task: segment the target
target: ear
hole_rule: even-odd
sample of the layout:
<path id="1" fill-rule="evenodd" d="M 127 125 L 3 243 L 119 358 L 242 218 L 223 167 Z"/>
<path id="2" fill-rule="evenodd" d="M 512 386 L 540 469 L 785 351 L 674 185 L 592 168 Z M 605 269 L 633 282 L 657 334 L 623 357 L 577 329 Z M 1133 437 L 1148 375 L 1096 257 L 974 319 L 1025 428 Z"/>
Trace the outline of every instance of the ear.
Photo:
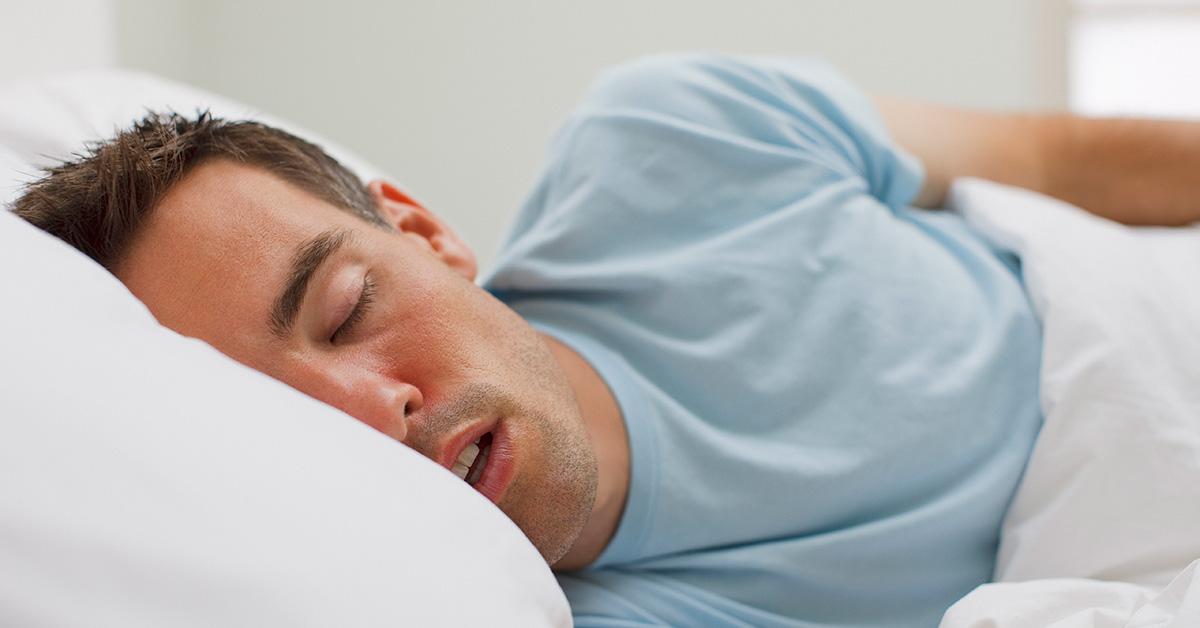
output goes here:
<path id="1" fill-rule="evenodd" d="M 472 282 L 477 274 L 477 264 L 473 251 L 447 224 L 429 210 L 395 186 L 383 180 L 372 180 L 367 187 L 380 214 L 401 233 L 415 236 L 449 267 Z"/>

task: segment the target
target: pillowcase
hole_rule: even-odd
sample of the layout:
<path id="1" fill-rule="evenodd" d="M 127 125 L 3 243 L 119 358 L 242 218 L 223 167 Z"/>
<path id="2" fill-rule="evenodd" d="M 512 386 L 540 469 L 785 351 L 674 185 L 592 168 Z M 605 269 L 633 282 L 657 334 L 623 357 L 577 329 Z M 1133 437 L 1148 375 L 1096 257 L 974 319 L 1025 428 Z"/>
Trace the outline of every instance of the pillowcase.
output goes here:
<path id="1" fill-rule="evenodd" d="M 992 241 L 1019 254 L 1028 291 L 1045 327 L 1041 398 L 1046 421 L 1004 525 L 996 578 L 1007 581 L 1055 577 L 1074 577 L 1121 581 L 1161 588 L 1200 555 L 1200 367 L 1200 228 L 1130 228 L 1095 216 L 1073 206 L 1032 192 L 968 179 L 953 186 L 952 203 Z"/>
<path id="2" fill-rule="evenodd" d="M 433 462 L 334 409 L 229 359 L 207 345 L 167 330 L 111 275 L 77 251 L 0 210 L 0 574 L 0 625 L 177 626 L 337 626 L 456 625 L 570 626 L 570 610 L 547 565 L 517 527 L 477 492 Z M 0 87 L 0 178 L 10 199 L 20 179 L 35 173 L 29 162 L 77 149 L 81 140 L 107 135 L 151 106 L 171 105 L 188 113 L 200 105 L 231 116 L 248 109 L 195 90 L 142 75 L 105 72 Z M 361 173 L 369 172 L 357 159 L 337 151 Z"/>

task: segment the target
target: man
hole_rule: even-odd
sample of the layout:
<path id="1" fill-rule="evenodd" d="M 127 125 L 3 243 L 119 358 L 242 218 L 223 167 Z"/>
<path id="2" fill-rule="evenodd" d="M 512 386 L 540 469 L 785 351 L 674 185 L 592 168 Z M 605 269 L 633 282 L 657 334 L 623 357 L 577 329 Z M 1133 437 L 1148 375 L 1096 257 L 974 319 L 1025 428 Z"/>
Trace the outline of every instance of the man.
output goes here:
<path id="1" fill-rule="evenodd" d="M 986 114 L 903 104 L 871 102 L 822 64 L 804 60 L 660 56 L 606 74 L 554 141 L 549 164 L 481 290 L 471 250 L 435 214 L 386 181 L 361 182 L 313 145 L 258 124 L 157 115 L 50 172 L 15 204 L 16 213 L 76 246 L 114 272 L 165 323 L 352 415 L 459 474 L 512 518 L 559 573 L 579 625 L 932 626 L 951 603 L 991 577 L 999 525 L 1038 430 L 1039 328 L 1020 284 L 1018 261 L 983 244 L 956 215 L 911 208 L 938 207 L 953 176 L 977 175 L 1038 189 L 1128 223 L 1184 224 L 1199 218 L 1200 127 L 1188 124 Z"/>

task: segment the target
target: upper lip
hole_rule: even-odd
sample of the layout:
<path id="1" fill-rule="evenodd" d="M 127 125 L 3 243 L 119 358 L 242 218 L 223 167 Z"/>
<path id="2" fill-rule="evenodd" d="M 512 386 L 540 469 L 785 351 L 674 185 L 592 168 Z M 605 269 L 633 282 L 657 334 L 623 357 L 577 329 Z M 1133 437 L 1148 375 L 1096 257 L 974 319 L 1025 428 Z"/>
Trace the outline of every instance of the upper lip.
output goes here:
<path id="1" fill-rule="evenodd" d="M 495 428 L 495 420 L 477 422 L 469 426 L 448 440 L 446 442 L 436 459 L 443 467 L 450 469 L 467 446 L 475 442 L 484 435 Z"/>

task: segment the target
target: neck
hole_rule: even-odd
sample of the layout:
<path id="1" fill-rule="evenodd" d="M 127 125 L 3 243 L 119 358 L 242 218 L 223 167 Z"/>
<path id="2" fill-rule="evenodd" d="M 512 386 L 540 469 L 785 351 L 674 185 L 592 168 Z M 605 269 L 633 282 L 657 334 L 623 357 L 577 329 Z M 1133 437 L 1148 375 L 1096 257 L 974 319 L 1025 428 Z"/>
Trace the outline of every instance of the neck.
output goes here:
<path id="1" fill-rule="evenodd" d="M 542 334 L 543 339 L 563 370 L 579 405 L 581 416 L 596 456 L 598 473 L 597 491 L 591 514 L 582 532 L 566 555 L 552 566 L 556 571 L 568 571 L 581 569 L 592 563 L 610 542 L 622 514 L 629 484 L 629 449 L 625 425 L 614 397 L 601 377 L 578 353 L 551 337 Z"/>

